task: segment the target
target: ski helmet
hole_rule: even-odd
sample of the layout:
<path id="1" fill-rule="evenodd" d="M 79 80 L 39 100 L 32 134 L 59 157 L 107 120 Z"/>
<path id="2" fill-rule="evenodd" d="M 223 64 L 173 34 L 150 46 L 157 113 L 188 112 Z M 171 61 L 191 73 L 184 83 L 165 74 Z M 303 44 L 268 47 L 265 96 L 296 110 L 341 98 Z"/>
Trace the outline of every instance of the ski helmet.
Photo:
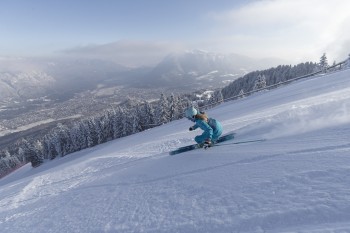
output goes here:
<path id="1" fill-rule="evenodd" d="M 189 108 L 185 111 L 185 116 L 190 119 L 192 119 L 194 115 L 195 116 L 198 112 L 194 107 L 191 107 Z"/>

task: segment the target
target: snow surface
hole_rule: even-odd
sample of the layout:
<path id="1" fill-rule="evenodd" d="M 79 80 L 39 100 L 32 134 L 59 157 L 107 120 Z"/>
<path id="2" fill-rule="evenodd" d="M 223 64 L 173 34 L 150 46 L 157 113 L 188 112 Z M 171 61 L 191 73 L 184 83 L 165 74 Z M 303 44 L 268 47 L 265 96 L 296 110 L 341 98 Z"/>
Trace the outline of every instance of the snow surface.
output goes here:
<path id="1" fill-rule="evenodd" d="M 268 140 L 261 142 L 220 146 L 205 150 L 197 150 L 173 156 L 168 156 L 168 151 L 194 142 L 193 137 L 201 131 L 187 132 L 191 122 L 183 119 L 140 133 L 120 139 L 49 162 L 35 169 L 28 165 L 0 180 L 0 233 L 19 233 L 82 232 L 86 233 L 111 232 L 269 232 L 277 233 L 289 232 L 338 232 L 350 232 L 350 69 L 333 74 L 302 80 L 281 88 L 256 94 L 240 100 L 223 104 L 208 112 L 210 116 L 215 117 L 222 122 L 226 133 L 233 131 L 237 133 L 236 142 L 263 138 Z"/>

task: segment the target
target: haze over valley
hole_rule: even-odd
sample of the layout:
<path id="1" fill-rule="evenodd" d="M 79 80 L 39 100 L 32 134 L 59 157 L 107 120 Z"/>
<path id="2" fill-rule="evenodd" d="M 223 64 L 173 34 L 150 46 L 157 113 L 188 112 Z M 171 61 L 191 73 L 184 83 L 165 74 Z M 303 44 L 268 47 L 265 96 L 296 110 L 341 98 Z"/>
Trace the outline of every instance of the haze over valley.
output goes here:
<path id="1" fill-rule="evenodd" d="M 222 87 L 250 71 L 265 68 L 284 60 L 272 59 L 254 59 L 234 54 L 227 55 L 197 50 L 192 50 L 181 53 L 174 53 L 167 56 L 156 65 L 148 67 L 143 66 L 130 68 L 107 60 L 88 59 L 67 57 L 45 58 L 1 58 L 0 65 L 0 137 L 19 132 L 45 124 L 54 125 L 58 122 L 75 120 L 76 118 L 93 116 L 101 111 L 118 105 L 131 99 L 135 101 L 152 101 L 158 99 L 161 93 L 168 95 L 172 93 L 179 94 L 207 91 Z M 3 139 L 1 144 L 6 145 L 8 140 Z"/>

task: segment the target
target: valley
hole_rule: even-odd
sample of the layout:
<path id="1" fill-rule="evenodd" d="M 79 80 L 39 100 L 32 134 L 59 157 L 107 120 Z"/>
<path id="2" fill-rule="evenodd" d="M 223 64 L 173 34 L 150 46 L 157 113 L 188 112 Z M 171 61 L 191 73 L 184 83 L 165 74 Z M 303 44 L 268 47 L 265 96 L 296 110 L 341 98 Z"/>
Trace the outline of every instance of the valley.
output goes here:
<path id="1" fill-rule="evenodd" d="M 83 59 L 65 57 L 43 58 L 25 58 L 8 60 L 4 59 L 0 60 L 0 150 L 14 142 L 25 135 L 37 135 L 48 131 L 62 121 L 68 123 L 78 119 L 97 115 L 107 109 L 113 108 L 121 104 L 132 105 L 144 101 L 153 101 L 158 99 L 163 92 L 166 96 L 185 94 L 196 95 L 208 90 L 213 90 L 223 87 L 252 70 L 269 66 L 263 61 L 259 61 L 235 54 L 227 55 L 218 54 L 197 50 L 168 55 L 154 67 L 125 67 L 107 60 Z"/>
<path id="2" fill-rule="evenodd" d="M 75 94 L 70 98 L 45 98 L 31 99 L 26 101 L 10 103 L 2 103 L 0 110 L 0 150 L 14 142 L 20 137 L 32 135 L 38 135 L 41 131 L 46 132 L 57 125 L 57 123 L 64 122 L 68 123 L 76 120 L 80 118 L 85 118 L 96 115 L 106 110 L 127 102 L 140 102 L 146 100 L 150 101 L 158 99 L 161 92 L 168 92 L 165 88 L 152 89 L 142 88 L 133 88 L 121 86 L 107 87 L 101 86 L 93 90 L 88 90 Z"/>

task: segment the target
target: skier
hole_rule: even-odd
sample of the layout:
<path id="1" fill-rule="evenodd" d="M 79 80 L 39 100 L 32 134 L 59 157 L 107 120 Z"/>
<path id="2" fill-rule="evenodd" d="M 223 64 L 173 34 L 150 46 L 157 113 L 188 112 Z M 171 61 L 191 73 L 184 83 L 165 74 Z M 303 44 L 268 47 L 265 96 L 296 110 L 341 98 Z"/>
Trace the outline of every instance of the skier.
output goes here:
<path id="1" fill-rule="evenodd" d="M 191 131 L 200 128 L 204 131 L 202 134 L 195 137 L 195 141 L 205 147 L 209 147 L 219 138 L 222 133 L 222 126 L 220 122 L 212 118 L 210 118 L 204 113 L 200 112 L 196 109 L 193 107 L 189 107 L 185 112 L 185 116 L 190 120 L 196 123 L 188 129 Z"/>

